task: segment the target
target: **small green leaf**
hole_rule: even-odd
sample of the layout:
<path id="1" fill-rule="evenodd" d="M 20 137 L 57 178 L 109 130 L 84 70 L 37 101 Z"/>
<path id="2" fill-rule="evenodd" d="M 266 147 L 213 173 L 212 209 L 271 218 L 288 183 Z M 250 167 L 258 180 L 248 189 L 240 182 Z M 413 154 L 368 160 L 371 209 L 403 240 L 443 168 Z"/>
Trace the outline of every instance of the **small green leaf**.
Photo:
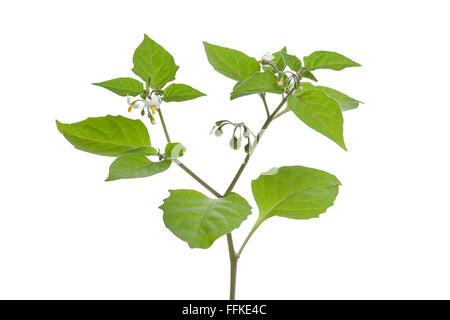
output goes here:
<path id="1" fill-rule="evenodd" d="M 280 72 L 283 71 L 286 65 L 282 55 L 282 53 L 286 53 L 287 51 L 286 47 L 283 47 L 280 51 L 273 53 L 274 58 L 273 62 L 277 68 Z"/>
<path id="2" fill-rule="evenodd" d="M 232 79 L 240 81 L 246 79 L 254 73 L 260 70 L 260 66 L 255 58 L 252 58 L 237 50 L 232 49 L 210 44 L 206 42 L 203 42 L 206 54 L 209 62 L 216 71 Z"/>
<path id="3" fill-rule="evenodd" d="M 109 174 L 106 181 L 112 181 L 122 179 L 129 179 L 147 177 L 164 171 L 168 169 L 171 164 L 171 160 L 166 160 L 159 162 L 154 162 L 150 161 L 147 157 L 141 154 L 130 154 L 132 153 L 120 156 L 115 160 L 114 160 L 109 169 Z"/>
<path id="4" fill-rule="evenodd" d="M 205 94 L 187 85 L 183 84 L 170 84 L 165 90 L 164 96 L 163 96 L 162 100 L 169 102 L 176 101 L 176 102 L 189 100 L 197 98 L 203 96 L 205 96 Z"/>
<path id="5" fill-rule="evenodd" d="M 317 82 L 318 81 L 314 75 L 309 71 L 303 71 L 302 74 L 303 77 Z"/>
<path id="6" fill-rule="evenodd" d="M 306 124 L 313 129 L 321 133 L 337 143 L 341 147 L 345 150 L 347 150 L 343 138 L 343 119 L 341 110 L 339 104 L 333 99 L 328 96 L 322 91 L 317 89 L 318 90 L 311 90 L 303 91 L 298 95 L 293 95 L 288 98 L 288 107 Z"/>
<path id="7" fill-rule="evenodd" d="M 91 118 L 72 124 L 66 124 L 56 121 L 58 129 L 73 146 L 78 149 L 84 151 L 100 155 L 109 156 L 117 156 L 127 151 L 143 146 L 150 146 L 150 138 L 146 126 L 139 120 L 134 120 L 119 116 L 113 116 L 109 115 L 105 117 Z"/>
<path id="8" fill-rule="evenodd" d="M 144 39 L 140 45 L 139 45 L 134 54 L 133 59 L 134 66 L 132 70 L 135 74 L 139 76 L 142 80 L 147 81 L 151 77 L 151 87 L 161 89 L 166 83 L 175 79 L 175 75 L 179 67 L 175 64 L 173 56 L 161 46 L 146 35 L 144 35 Z"/>
<path id="9" fill-rule="evenodd" d="M 361 65 L 344 56 L 340 54 L 335 52 L 325 51 L 316 51 L 308 56 L 304 57 L 305 66 L 307 70 L 326 69 L 330 69 L 338 71 L 348 67 L 356 67 Z"/>
<path id="10" fill-rule="evenodd" d="M 133 97 L 139 95 L 143 92 L 144 88 L 143 84 L 139 81 L 132 78 L 118 78 L 98 83 L 93 83 L 93 85 L 100 86 L 105 88 L 121 96 L 126 96 L 128 95 Z"/>
<path id="11" fill-rule="evenodd" d="M 174 142 L 176 143 L 169 143 L 166 145 L 165 152 L 165 157 L 169 159 L 174 159 L 183 156 L 186 151 L 186 147 L 180 143 Z"/>
<path id="12" fill-rule="evenodd" d="M 260 175 L 257 179 L 252 181 L 252 190 L 254 197 L 259 209 L 259 223 L 273 216 L 279 216 L 294 219 L 308 219 L 317 217 L 333 204 L 338 192 L 339 181 L 335 176 L 324 171 L 300 166 L 285 166 L 287 167 L 274 168 Z"/>
<path id="13" fill-rule="evenodd" d="M 267 92 L 281 94 L 283 91 L 281 87 L 277 83 L 277 77 L 273 73 L 265 71 L 266 72 L 257 72 L 252 75 L 248 79 L 239 82 L 234 86 L 233 90 L 230 95 L 231 100 L 247 95 L 258 93 Z"/>
<path id="14" fill-rule="evenodd" d="M 300 69 L 302 65 L 300 59 L 298 58 L 294 55 L 287 54 L 286 52 L 281 51 L 281 56 L 286 65 L 293 71 L 298 72 Z"/>
<path id="15" fill-rule="evenodd" d="M 163 219 L 166 227 L 182 240 L 187 242 L 191 248 L 209 248 L 216 239 L 230 232 L 241 224 L 251 212 L 251 207 L 246 200 L 236 193 L 229 193 L 225 197 L 218 199 L 211 199 L 199 192 L 192 190 L 170 190 L 170 197 L 164 199 L 164 203 L 159 207 L 164 211 Z"/>
<path id="16" fill-rule="evenodd" d="M 326 95 L 333 99 L 337 101 L 342 111 L 346 111 L 357 108 L 362 102 L 350 97 L 347 95 L 337 90 L 328 87 L 322 86 L 314 86 L 311 84 L 306 82 L 302 82 L 302 87 L 303 87 L 302 91 L 318 89 L 323 91 Z"/>

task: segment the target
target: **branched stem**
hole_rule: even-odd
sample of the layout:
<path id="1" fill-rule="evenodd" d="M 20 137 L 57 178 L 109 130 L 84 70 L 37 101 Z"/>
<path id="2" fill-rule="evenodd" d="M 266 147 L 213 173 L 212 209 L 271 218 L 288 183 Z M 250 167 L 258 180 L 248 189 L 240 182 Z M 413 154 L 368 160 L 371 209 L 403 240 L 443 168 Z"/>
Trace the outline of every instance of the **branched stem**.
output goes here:
<path id="1" fill-rule="evenodd" d="M 222 197 L 223 196 L 219 193 L 203 180 L 191 170 L 180 161 L 177 159 L 173 159 L 171 160 L 187 173 L 214 195 L 218 198 Z M 171 142 L 165 122 L 162 113 L 161 109 L 158 109 L 158 112 L 164 132 L 168 143 L 170 143 Z"/>
<path id="2" fill-rule="evenodd" d="M 267 119 L 260 130 L 256 138 L 255 145 L 255 146 L 252 150 L 252 152 L 249 152 L 245 158 L 244 161 L 241 166 L 238 170 L 233 179 L 226 192 L 225 191 L 225 195 L 232 191 L 234 187 L 239 179 L 249 160 L 253 152 L 263 135 L 265 131 L 274 119 L 276 115 L 285 103 L 289 95 L 288 95 L 283 98 L 283 99 L 278 106 L 274 111 Z"/>
<path id="3" fill-rule="evenodd" d="M 224 195 L 230 193 L 234 188 L 246 166 L 253 152 L 263 135 L 265 131 L 273 120 L 276 118 L 277 114 L 285 103 L 287 99 L 292 93 L 292 91 L 285 96 L 275 110 L 271 114 L 270 112 L 265 98 L 265 94 L 259 94 L 262 100 L 267 114 L 267 118 L 256 137 L 254 146 L 250 152 L 246 156 L 243 162 L 226 191 Z M 251 231 L 247 236 L 238 253 L 235 250 L 231 232 L 227 234 L 227 240 L 229 252 L 230 266 L 230 300 L 235 300 L 236 285 L 237 265 L 238 260 L 246 244 L 262 222 L 262 220 L 258 219 Z M 182 163 L 177 159 L 171 159 L 175 163 L 208 190 L 218 198 L 224 197 L 216 191 Z M 161 110 L 159 108 L 158 111 L 163 129 L 168 143 L 171 142 L 168 132 Z"/>

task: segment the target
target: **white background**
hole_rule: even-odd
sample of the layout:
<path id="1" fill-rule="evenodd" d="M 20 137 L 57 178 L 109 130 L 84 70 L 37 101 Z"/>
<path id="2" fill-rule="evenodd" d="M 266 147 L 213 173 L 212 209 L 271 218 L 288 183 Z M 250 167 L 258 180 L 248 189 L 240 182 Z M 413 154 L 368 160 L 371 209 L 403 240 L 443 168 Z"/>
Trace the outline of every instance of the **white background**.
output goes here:
<path id="1" fill-rule="evenodd" d="M 250 299 L 450 298 L 449 140 L 450 107 L 448 97 L 449 54 L 448 35 L 449 26 L 447 1 L 238 1 L 3 1 L 0 5 L 1 170 L 0 189 L 0 298 L 171 299 L 225 299 L 228 294 L 228 255 L 225 238 L 218 239 L 209 250 L 191 249 L 164 227 L 160 205 L 170 189 L 189 188 L 210 194 L 176 166 L 152 178 L 104 182 L 112 159 L 77 151 L 56 130 L 55 119 L 69 123 L 89 117 L 110 114 L 140 118 L 137 112 L 128 115 L 125 99 L 89 83 L 132 75 L 132 54 L 146 33 L 172 53 L 179 68 L 176 82 L 187 83 L 209 95 L 193 101 L 162 105 L 173 140 L 183 142 L 189 149 L 183 161 L 218 190 L 223 193 L 244 157 L 243 151 L 232 151 L 228 146 L 228 136 L 219 139 L 208 134 L 215 120 L 244 121 L 256 131 L 265 119 L 260 100 L 255 95 L 229 102 L 228 95 L 234 82 L 214 71 L 207 61 L 201 41 L 238 49 L 256 58 L 287 45 L 288 51 L 301 57 L 315 50 L 335 50 L 364 65 L 339 72 L 322 70 L 316 74 L 321 84 L 331 86 L 365 102 L 359 109 L 345 113 L 345 139 L 349 153 L 307 127 L 291 113 L 280 118 L 271 125 L 235 189 L 255 207 L 249 182 L 273 166 L 303 165 L 333 172 L 343 183 L 336 204 L 318 219 L 303 221 L 273 218 L 265 222 L 249 243 L 239 263 L 237 298 Z M 257 217 L 257 210 L 233 235 L 238 246 Z M 162 147 L 165 141 L 159 126 L 149 128 L 153 144 Z M 269 97 L 273 107 L 278 97 Z"/>

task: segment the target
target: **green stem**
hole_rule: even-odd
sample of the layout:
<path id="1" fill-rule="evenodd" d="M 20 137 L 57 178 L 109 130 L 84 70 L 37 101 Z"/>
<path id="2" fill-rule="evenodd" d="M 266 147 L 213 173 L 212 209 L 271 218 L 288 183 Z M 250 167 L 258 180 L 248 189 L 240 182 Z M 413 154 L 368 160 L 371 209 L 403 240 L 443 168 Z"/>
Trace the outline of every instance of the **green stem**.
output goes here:
<path id="1" fill-rule="evenodd" d="M 235 299 L 236 286 L 237 264 L 239 258 L 241 254 L 243 249 L 250 238 L 262 222 L 262 220 L 258 225 L 259 219 L 245 240 L 241 248 L 237 254 L 234 249 L 231 233 L 228 233 L 227 236 L 230 258 L 230 301 Z M 260 130 L 256 138 L 255 148 L 256 147 L 265 131 L 274 119 L 276 115 L 285 103 L 287 99 L 290 94 L 283 98 L 283 99 L 273 113 L 269 115 L 267 119 Z M 254 147 L 246 156 L 243 163 L 238 170 L 228 188 L 225 195 L 232 191 L 240 177 L 246 166 L 254 150 Z"/>
<path id="2" fill-rule="evenodd" d="M 173 159 L 171 160 L 187 173 L 203 186 L 209 191 L 217 197 L 220 198 L 223 196 L 219 193 L 203 180 L 198 176 L 191 170 L 180 161 L 177 159 Z M 161 109 L 158 109 L 158 112 L 164 132 L 168 143 L 170 143 L 171 142 L 165 122 L 162 113 Z"/>
<path id="3" fill-rule="evenodd" d="M 222 198 L 222 195 L 215 190 L 209 185 L 199 177 L 191 170 L 187 167 L 180 161 L 177 159 L 172 159 L 172 163 L 173 162 L 176 164 L 187 173 L 204 187 L 218 198 Z"/>
<path id="4" fill-rule="evenodd" d="M 285 103 L 289 95 L 285 96 L 278 106 L 274 111 L 267 119 L 260 130 L 256 138 L 255 146 L 252 150 L 252 151 L 248 153 L 244 160 L 244 161 L 241 166 L 238 170 L 233 179 L 226 192 L 225 191 L 225 195 L 232 191 L 240 177 L 248 162 L 254 150 L 262 137 L 265 131 L 274 119 L 276 115 Z"/>
<path id="5" fill-rule="evenodd" d="M 227 240 L 229 252 L 230 266 L 230 300 L 235 300 L 236 287 L 237 265 L 238 260 L 243 249 L 250 238 L 262 222 L 258 220 L 245 240 L 238 253 L 235 250 L 231 232 L 227 234 Z M 275 118 L 279 111 L 285 103 L 290 94 L 283 98 L 283 99 L 271 115 L 270 113 L 264 95 L 260 95 L 263 101 L 268 117 L 256 137 L 255 146 L 256 147 L 265 131 L 270 124 Z M 216 191 L 194 173 L 177 159 L 171 161 L 173 161 L 181 168 L 203 186 L 217 197 L 222 198 L 223 196 Z M 254 149 L 247 154 L 242 165 L 238 170 L 224 195 L 232 191 L 240 177 L 248 162 Z M 170 143 L 170 139 L 166 125 L 160 108 L 158 111 L 163 129 L 168 143 Z"/>
<path id="6" fill-rule="evenodd" d="M 268 107 L 267 102 L 265 98 L 265 93 L 260 93 L 259 95 L 261 98 L 263 102 L 267 116 L 268 117 L 270 117 L 270 112 Z"/>
<path id="7" fill-rule="evenodd" d="M 236 254 L 231 233 L 228 233 L 227 236 L 228 247 L 229 251 L 230 265 L 230 290 L 229 299 L 231 300 L 235 300 L 236 284 L 237 267 L 238 257 Z"/>
<path id="8" fill-rule="evenodd" d="M 162 112 L 160 108 L 157 109 L 159 115 L 164 132 L 168 143 L 172 143 L 171 142 L 166 125 L 163 117 Z"/>

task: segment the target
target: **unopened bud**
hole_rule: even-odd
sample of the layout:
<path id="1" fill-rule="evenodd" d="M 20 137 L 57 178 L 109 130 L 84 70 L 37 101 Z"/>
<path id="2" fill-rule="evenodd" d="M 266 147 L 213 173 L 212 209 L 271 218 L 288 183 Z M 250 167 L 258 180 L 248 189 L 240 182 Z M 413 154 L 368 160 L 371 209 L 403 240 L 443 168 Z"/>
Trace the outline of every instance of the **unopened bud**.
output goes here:
<path id="1" fill-rule="evenodd" d="M 277 83 L 277 85 L 281 87 L 283 83 L 283 81 L 282 80 L 278 80 Z"/>
<path id="2" fill-rule="evenodd" d="M 245 127 L 244 131 L 243 132 L 243 137 L 248 138 L 250 135 L 249 130 Z"/>
<path id="3" fill-rule="evenodd" d="M 235 150 L 239 149 L 241 144 L 240 138 L 239 140 L 237 137 L 233 136 L 230 140 L 230 147 Z"/>
<path id="4" fill-rule="evenodd" d="M 214 131 L 215 135 L 215 136 L 220 137 L 223 133 L 222 129 L 220 128 L 219 128 Z"/>

